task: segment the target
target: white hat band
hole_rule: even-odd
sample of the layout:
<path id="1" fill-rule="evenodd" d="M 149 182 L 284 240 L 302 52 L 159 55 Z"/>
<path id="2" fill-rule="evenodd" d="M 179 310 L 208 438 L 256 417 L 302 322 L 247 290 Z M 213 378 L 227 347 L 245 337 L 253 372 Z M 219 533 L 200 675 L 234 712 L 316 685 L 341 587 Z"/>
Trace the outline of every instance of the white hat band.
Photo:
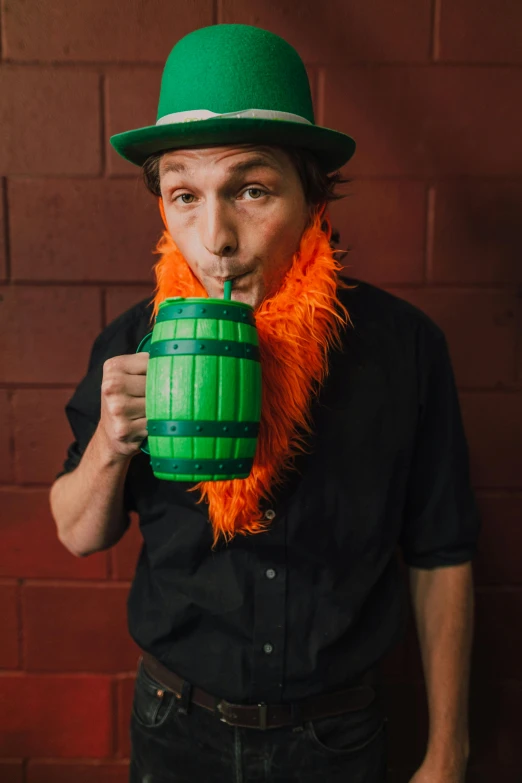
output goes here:
<path id="1" fill-rule="evenodd" d="M 281 111 L 262 109 L 249 109 L 237 112 L 225 113 L 217 113 L 204 109 L 198 109 L 171 113 L 164 116 L 157 120 L 156 124 L 157 126 L 166 124 L 199 121 L 215 118 L 252 118 L 295 122 L 313 125 L 310 121 L 302 116 L 287 112 Z"/>

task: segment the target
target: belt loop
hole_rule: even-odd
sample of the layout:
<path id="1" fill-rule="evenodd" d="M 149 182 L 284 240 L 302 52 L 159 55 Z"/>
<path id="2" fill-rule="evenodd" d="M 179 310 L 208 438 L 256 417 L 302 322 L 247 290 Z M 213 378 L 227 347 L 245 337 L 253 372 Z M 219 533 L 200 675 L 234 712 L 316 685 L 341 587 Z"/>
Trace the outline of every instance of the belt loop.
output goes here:
<path id="1" fill-rule="evenodd" d="M 258 703 L 259 713 L 259 728 L 263 730 L 267 729 L 267 703 Z"/>
<path id="2" fill-rule="evenodd" d="M 295 732 L 304 730 L 303 722 L 303 718 L 300 704 L 296 702 L 290 702 L 291 718 L 293 729 L 291 729 Z"/>
<path id="3" fill-rule="evenodd" d="M 187 715 L 189 710 L 189 706 L 191 701 L 192 691 L 192 684 L 188 681 L 184 680 L 183 682 L 180 699 L 180 703 L 179 712 L 182 714 Z"/>

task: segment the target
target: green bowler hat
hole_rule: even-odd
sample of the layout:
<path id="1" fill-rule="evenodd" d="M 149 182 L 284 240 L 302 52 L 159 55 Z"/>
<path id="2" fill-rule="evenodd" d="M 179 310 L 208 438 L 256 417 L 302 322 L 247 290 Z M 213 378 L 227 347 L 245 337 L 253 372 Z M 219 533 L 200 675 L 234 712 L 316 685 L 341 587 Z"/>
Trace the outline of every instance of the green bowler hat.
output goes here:
<path id="1" fill-rule="evenodd" d="M 110 139 L 111 144 L 122 157 L 137 165 L 142 165 L 148 156 L 159 151 L 202 145 L 245 143 L 284 145 L 308 149 L 314 153 L 326 173 L 339 169 L 355 152 L 355 141 L 346 134 L 316 125 L 307 73 L 301 58 L 293 47 L 281 37 L 258 27 L 240 24 L 219 24 L 198 29 L 183 37 L 170 52 L 163 71 L 156 124 L 113 135 Z"/>

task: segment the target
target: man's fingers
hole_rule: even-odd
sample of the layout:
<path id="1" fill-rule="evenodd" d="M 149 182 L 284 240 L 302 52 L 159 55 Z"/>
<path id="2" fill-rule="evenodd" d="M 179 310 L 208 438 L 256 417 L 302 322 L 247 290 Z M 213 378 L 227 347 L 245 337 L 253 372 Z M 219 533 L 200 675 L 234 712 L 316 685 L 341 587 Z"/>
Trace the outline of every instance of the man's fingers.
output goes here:
<path id="1" fill-rule="evenodd" d="M 137 375 L 127 374 L 123 376 L 122 375 L 125 392 L 131 397 L 144 398 L 146 389 L 146 376 L 141 374 Z"/>
<path id="2" fill-rule="evenodd" d="M 131 354 L 112 357 L 106 360 L 103 367 L 104 375 L 119 373 L 125 373 L 131 375 L 146 375 L 149 359 L 149 355 L 146 351 L 135 354 Z"/>

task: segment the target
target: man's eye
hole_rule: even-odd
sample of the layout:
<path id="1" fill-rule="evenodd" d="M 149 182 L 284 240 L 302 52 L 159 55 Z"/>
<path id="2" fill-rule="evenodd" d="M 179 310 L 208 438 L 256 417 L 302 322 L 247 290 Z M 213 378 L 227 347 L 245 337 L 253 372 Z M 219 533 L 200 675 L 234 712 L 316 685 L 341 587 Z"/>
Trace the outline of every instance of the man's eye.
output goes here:
<path id="1" fill-rule="evenodd" d="M 181 194 L 174 199 L 176 200 L 181 199 L 183 204 L 189 204 L 193 202 L 185 199 L 192 199 L 194 198 L 193 194 L 185 193 Z"/>
<path id="2" fill-rule="evenodd" d="M 243 193 L 250 193 L 252 198 L 252 200 L 258 200 L 261 196 L 265 195 L 265 191 L 264 191 L 259 188 L 251 187 L 253 188 L 249 188 Z"/>

